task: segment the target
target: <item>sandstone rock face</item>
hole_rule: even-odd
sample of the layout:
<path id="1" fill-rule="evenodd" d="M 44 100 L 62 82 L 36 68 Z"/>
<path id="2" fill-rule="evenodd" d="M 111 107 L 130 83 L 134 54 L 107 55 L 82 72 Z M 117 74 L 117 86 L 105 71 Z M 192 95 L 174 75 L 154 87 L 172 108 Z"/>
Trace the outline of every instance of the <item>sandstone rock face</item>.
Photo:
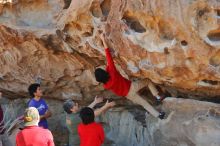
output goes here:
<path id="1" fill-rule="evenodd" d="M 159 121 L 151 116 L 147 116 L 145 121 L 144 117 L 144 112 L 140 110 L 134 111 L 134 106 L 132 110 L 125 110 L 116 108 L 106 114 L 102 119 L 105 122 L 106 134 L 109 139 L 113 141 L 112 145 L 117 146 L 208 146 L 206 145 L 215 146 L 219 146 L 220 142 L 219 135 L 220 137 L 220 122 L 220 106 L 217 104 L 192 100 L 188 100 L 172 98 L 167 98 L 163 104 L 162 109 L 170 113 L 166 120 Z"/>
<path id="2" fill-rule="evenodd" d="M 53 98 L 63 99 L 70 98 L 80 99 L 92 97 L 102 91 L 102 87 L 95 82 L 93 75 L 95 67 L 104 65 L 104 53 L 102 44 L 99 37 L 101 32 L 106 33 L 106 37 L 109 47 L 113 48 L 115 53 L 115 61 L 122 72 L 130 77 L 144 78 L 148 78 L 159 85 L 163 86 L 174 95 L 181 93 L 201 97 L 213 97 L 220 94 L 220 87 L 219 83 L 220 77 L 219 65 L 220 29 L 219 31 L 220 17 L 220 2 L 216 0 L 202 1 L 204 0 L 179 0 L 175 1 L 169 0 L 144 0 L 74 0 L 37 0 L 14 0 L 1 2 L 0 13 L 0 88 L 13 98 L 26 95 L 28 85 L 40 76 L 47 95 Z"/>
<path id="3" fill-rule="evenodd" d="M 6 97 L 19 98 L 27 96 L 27 87 L 38 78 L 42 78 L 42 85 L 48 98 L 63 100 L 69 98 L 81 100 L 83 104 L 98 94 L 112 95 L 104 90 L 95 80 L 93 74 L 96 67 L 105 65 L 104 49 L 100 39 L 100 33 L 105 33 L 108 46 L 114 50 L 115 60 L 118 69 L 126 76 L 130 78 L 134 77 L 139 79 L 148 78 L 175 96 L 182 95 L 195 98 L 217 98 L 220 93 L 220 0 L 165 0 L 57 0 L 9 0 L 0 2 L 0 89 Z M 190 100 L 172 99 L 167 99 L 161 109 L 171 113 L 166 121 L 158 121 L 150 116 L 145 120 L 145 113 L 132 106 L 130 109 L 116 108 L 111 111 L 102 119 L 106 124 L 107 137 L 110 141 L 105 144 L 118 146 L 129 145 L 140 146 L 144 145 L 159 146 L 192 146 L 196 145 L 205 146 L 209 145 L 216 146 L 220 144 L 219 121 L 220 109 L 219 105 Z M 57 138 L 66 134 L 63 123 L 64 115 L 60 101 L 49 101 L 54 116 L 49 121 Z M 24 109 L 24 105 L 18 105 L 19 113 Z"/>

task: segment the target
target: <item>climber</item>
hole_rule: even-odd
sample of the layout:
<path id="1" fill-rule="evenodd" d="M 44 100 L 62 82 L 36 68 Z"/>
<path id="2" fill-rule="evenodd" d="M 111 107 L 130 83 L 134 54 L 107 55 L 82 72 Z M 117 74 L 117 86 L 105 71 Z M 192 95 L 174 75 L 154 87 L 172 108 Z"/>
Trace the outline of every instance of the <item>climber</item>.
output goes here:
<path id="1" fill-rule="evenodd" d="M 66 124 L 69 134 L 69 146 L 73 146 L 81 144 L 80 143 L 79 137 L 77 131 L 77 127 L 81 121 L 80 117 L 79 116 L 79 108 L 78 103 L 73 101 L 69 99 L 70 100 L 65 101 L 63 105 L 64 110 L 66 113 Z M 115 104 L 115 102 L 112 102 L 106 101 L 105 105 L 100 108 L 94 110 L 95 116 L 98 116 L 104 112 L 108 109 L 114 106 Z M 103 99 L 102 97 L 95 97 L 94 101 L 89 105 L 87 106 L 93 109 L 94 108 L 96 104 L 100 103 L 104 100 Z"/>
<path id="2" fill-rule="evenodd" d="M 32 84 L 31 84 L 28 89 L 29 93 L 32 98 L 28 103 L 28 107 L 34 107 L 38 109 L 40 115 L 40 119 L 39 126 L 44 128 L 47 129 L 48 127 L 47 118 L 51 117 L 52 113 L 50 112 L 47 104 L 44 99 L 41 98 L 42 94 L 42 92 L 40 88 L 40 84 L 36 83 Z"/>
<path id="3" fill-rule="evenodd" d="M 89 107 L 84 107 L 80 112 L 80 118 L 82 119 L 82 123 L 80 123 L 78 127 L 78 131 L 80 139 L 80 146 L 101 146 L 103 144 L 105 136 L 104 131 L 104 130 L 101 124 L 95 122 L 94 118 L 95 116 L 94 111 Z"/>
<path id="4" fill-rule="evenodd" d="M 8 102 L 6 98 L 5 100 L 2 96 L 2 94 L 0 91 L 0 146 L 12 146 L 12 143 L 7 132 L 6 131 L 4 121 L 4 115 L 3 110 L 1 106 L 1 104 L 7 104 Z"/>
<path id="5" fill-rule="evenodd" d="M 42 128 L 38 126 L 38 122 L 40 121 L 40 116 L 38 111 L 39 110 L 34 107 L 30 107 L 26 109 L 24 115 L 24 124 L 25 128 L 19 132 L 16 136 L 16 146 L 54 146 L 53 137 L 52 133 L 47 129 Z"/>
<path id="6" fill-rule="evenodd" d="M 144 107 L 147 111 L 155 117 L 157 117 L 164 120 L 165 114 L 164 112 L 159 112 L 152 107 L 149 103 L 140 96 L 137 92 L 141 89 L 147 85 L 151 92 L 160 102 L 163 99 L 157 94 L 159 93 L 152 82 L 150 80 L 136 81 L 131 83 L 131 81 L 123 77 L 117 70 L 115 66 L 109 49 L 106 43 L 103 32 L 101 35 L 101 39 L 103 43 L 105 50 L 106 57 L 107 61 L 107 65 L 106 70 L 105 70 L 101 68 L 97 68 L 95 71 L 95 75 L 96 81 L 97 81 L 104 84 L 104 88 L 110 90 L 119 96 L 123 96 L 135 103 L 140 105 Z"/>

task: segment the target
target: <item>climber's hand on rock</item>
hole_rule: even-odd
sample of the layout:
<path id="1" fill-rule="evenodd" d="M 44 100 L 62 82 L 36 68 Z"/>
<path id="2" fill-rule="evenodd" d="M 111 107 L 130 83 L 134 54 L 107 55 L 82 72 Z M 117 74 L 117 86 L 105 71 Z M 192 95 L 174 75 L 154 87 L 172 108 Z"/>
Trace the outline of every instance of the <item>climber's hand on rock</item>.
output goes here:
<path id="1" fill-rule="evenodd" d="M 111 54 L 112 57 L 116 57 L 117 56 L 115 50 L 111 48 L 109 48 L 109 50 Z"/>
<path id="2" fill-rule="evenodd" d="M 104 34 L 105 33 L 101 33 L 100 35 L 100 39 L 103 41 L 105 41 Z"/>
<path id="3" fill-rule="evenodd" d="M 100 36 L 101 39 L 104 46 L 104 48 L 108 48 L 108 45 L 106 43 L 105 34 L 103 32 Z"/>

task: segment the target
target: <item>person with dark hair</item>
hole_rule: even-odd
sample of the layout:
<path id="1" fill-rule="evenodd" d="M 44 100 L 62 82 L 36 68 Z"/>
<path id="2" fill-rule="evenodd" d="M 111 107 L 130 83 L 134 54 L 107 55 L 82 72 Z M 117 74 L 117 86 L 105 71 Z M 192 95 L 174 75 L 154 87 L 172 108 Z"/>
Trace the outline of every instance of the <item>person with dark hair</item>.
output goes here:
<path id="1" fill-rule="evenodd" d="M 100 82 L 104 84 L 107 83 L 110 77 L 108 72 L 100 68 L 97 68 L 95 71 L 95 73 L 96 81 Z"/>
<path id="2" fill-rule="evenodd" d="M 66 124 L 68 131 L 69 135 L 68 146 L 72 146 L 79 145 L 80 143 L 79 135 L 78 135 L 77 131 L 77 127 L 81 122 L 81 120 L 79 114 L 79 107 L 78 103 L 74 101 L 69 99 L 70 100 L 65 101 L 63 105 L 63 108 L 66 113 Z M 98 116 L 103 113 L 108 109 L 114 106 L 115 104 L 115 102 L 111 102 L 107 101 L 104 106 L 95 110 L 94 113 L 95 116 Z M 89 105 L 88 106 L 88 107 L 93 108 L 98 104 L 103 102 L 103 98 L 101 97 L 95 97 L 94 101 Z"/>
<path id="3" fill-rule="evenodd" d="M 105 136 L 104 131 L 104 130 L 101 124 L 96 123 L 94 119 L 95 115 L 93 109 L 92 109 L 89 107 L 84 107 L 80 112 L 80 118 L 82 119 L 82 123 L 79 124 L 78 128 L 78 132 L 80 139 L 80 146 L 101 146 L 103 144 Z"/>
<path id="4" fill-rule="evenodd" d="M 16 146 L 54 146 L 53 137 L 52 133 L 48 130 L 38 126 L 38 123 L 40 119 L 40 116 L 38 110 L 34 107 L 30 107 L 26 109 L 24 115 L 24 124 L 25 128 L 19 132 L 16 136 Z"/>
<path id="5" fill-rule="evenodd" d="M 44 99 L 41 98 L 42 94 L 42 92 L 40 88 L 40 84 L 36 83 L 32 84 L 31 84 L 28 89 L 29 93 L 32 98 L 28 103 L 28 107 L 34 107 L 38 109 L 40 115 L 40 119 L 39 126 L 44 128 L 47 129 L 48 127 L 47 118 L 51 117 L 52 113 L 50 112 L 47 104 Z"/>
<path id="6" fill-rule="evenodd" d="M 97 82 L 103 83 L 104 88 L 110 90 L 117 95 L 125 97 L 133 102 L 142 106 L 143 107 L 151 114 L 155 117 L 157 117 L 161 119 L 164 119 L 165 113 L 163 112 L 159 112 L 152 107 L 149 103 L 140 96 L 137 92 L 141 89 L 147 85 L 151 92 L 158 100 L 162 101 L 162 97 L 159 96 L 159 92 L 158 91 L 154 85 L 150 80 L 145 80 L 133 82 L 125 78 L 118 72 L 116 68 L 109 49 L 105 41 L 104 34 L 101 34 L 101 39 L 103 43 L 105 50 L 106 57 L 107 61 L 107 65 L 106 70 L 99 68 L 98 67 L 95 71 L 95 77 Z"/>
<path id="7" fill-rule="evenodd" d="M 82 123 L 85 125 L 87 125 L 94 122 L 95 118 L 94 120 L 95 116 L 93 109 L 90 108 L 90 107 L 87 107 L 83 108 L 80 112 L 80 118 L 82 119 Z"/>

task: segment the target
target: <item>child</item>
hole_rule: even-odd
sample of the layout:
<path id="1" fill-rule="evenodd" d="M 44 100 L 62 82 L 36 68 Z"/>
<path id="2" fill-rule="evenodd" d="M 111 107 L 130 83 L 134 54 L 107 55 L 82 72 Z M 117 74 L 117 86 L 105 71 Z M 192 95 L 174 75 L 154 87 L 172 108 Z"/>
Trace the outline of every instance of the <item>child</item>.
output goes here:
<path id="1" fill-rule="evenodd" d="M 104 88 L 110 90 L 119 96 L 125 96 L 125 97 L 133 102 L 142 106 L 151 114 L 155 117 L 157 117 L 161 119 L 164 119 L 165 113 L 156 111 L 152 106 L 137 93 L 138 91 L 147 85 L 154 96 L 158 98 L 160 100 L 162 100 L 158 94 L 159 93 L 153 84 L 149 80 L 145 80 L 137 82 L 132 82 L 131 84 L 131 81 L 123 77 L 117 70 L 114 64 L 109 48 L 108 48 L 103 35 L 102 33 L 101 38 L 104 45 L 106 56 L 107 61 L 107 65 L 106 70 L 100 69 L 102 68 L 97 68 L 95 71 L 95 75 L 96 81 L 100 82 L 104 84 Z"/>
<path id="2" fill-rule="evenodd" d="M 82 120 L 82 124 L 81 122 L 78 127 L 78 131 L 80 139 L 80 146 L 101 146 L 103 144 L 104 140 L 104 131 L 102 125 L 95 122 L 94 119 L 95 115 L 93 109 L 92 109 L 88 107 L 84 107 L 80 112 L 80 116 Z"/>

